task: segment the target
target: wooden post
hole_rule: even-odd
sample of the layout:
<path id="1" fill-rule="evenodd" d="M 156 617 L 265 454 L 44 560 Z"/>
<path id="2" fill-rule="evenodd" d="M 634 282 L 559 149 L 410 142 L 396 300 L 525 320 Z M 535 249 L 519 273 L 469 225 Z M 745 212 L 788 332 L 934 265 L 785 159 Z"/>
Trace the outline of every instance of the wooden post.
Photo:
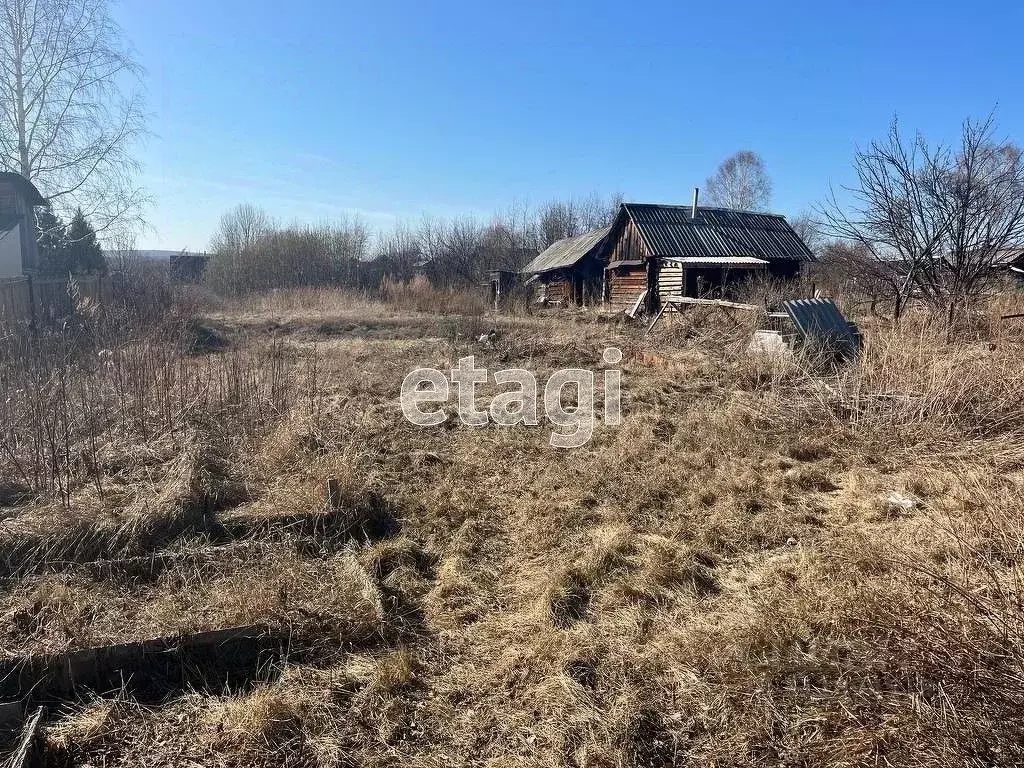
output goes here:
<path id="1" fill-rule="evenodd" d="M 33 330 L 35 330 L 37 326 L 36 307 L 35 302 L 33 279 L 31 275 L 27 275 L 27 286 L 29 309 L 29 327 Z"/>

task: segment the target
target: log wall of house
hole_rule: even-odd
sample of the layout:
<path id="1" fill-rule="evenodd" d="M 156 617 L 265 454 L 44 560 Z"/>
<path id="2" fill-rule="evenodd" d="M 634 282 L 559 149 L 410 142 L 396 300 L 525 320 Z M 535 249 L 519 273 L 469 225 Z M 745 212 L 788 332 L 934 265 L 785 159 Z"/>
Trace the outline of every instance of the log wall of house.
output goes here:
<path id="1" fill-rule="evenodd" d="M 647 264 L 618 267 L 607 270 L 605 276 L 606 285 L 605 296 L 607 308 L 615 312 L 631 310 L 640 294 L 649 288 Z M 647 249 L 631 220 L 627 220 L 606 256 L 606 264 L 621 261 L 645 261 L 648 256 Z"/>
<path id="2" fill-rule="evenodd" d="M 608 283 L 608 307 L 615 312 L 631 310 L 640 294 L 648 288 L 646 266 L 634 266 L 609 270 L 607 277 Z"/>
<path id="3" fill-rule="evenodd" d="M 543 296 L 545 301 L 549 303 L 556 303 L 560 305 L 564 305 L 568 303 L 571 296 L 571 284 L 565 276 L 556 273 L 547 278 L 543 286 Z"/>
<path id="4" fill-rule="evenodd" d="M 684 290 L 684 271 L 681 265 L 663 262 L 659 264 L 658 281 L 658 287 L 659 301 L 662 301 L 666 296 L 675 295 L 682 295 Z M 670 307 L 667 311 L 676 311 L 674 308 Z"/>

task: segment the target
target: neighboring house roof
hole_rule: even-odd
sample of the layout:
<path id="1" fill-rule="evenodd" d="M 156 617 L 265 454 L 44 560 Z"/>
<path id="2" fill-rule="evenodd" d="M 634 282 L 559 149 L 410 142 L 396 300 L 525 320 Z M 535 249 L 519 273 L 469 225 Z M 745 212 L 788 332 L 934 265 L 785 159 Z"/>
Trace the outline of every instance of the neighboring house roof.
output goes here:
<path id="1" fill-rule="evenodd" d="M 769 261 L 781 260 L 815 261 L 814 255 L 781 215 L 705 207 L 697 207 L 697 218 L 692 218 L 690 206 L 624 203 L 622 209 L 634 224 L 654 257 L 752 257 Z"/>
<path id="2" fill-rule="evenodd" d="M 0 181 L 11 183 L 28 201 L 31 206 L 45 206 L 47 203 L 33 183 L 19 174 L 11 172 L 0 172 Z"/>
<path id="3" fill-rule="evenodd" d="M 1001 249 L 998 251 L 994 260 L 994 266 L 999 267 L 1007 267 L 1024 266 L 1024 245 L 1017 247 L 1012 247 Z"/>
<path id="4" fill-rule="evenodd" d="M 539 273 L 571 267 L 602 245 L 611 227 L 606 227 L 591 231 L 583 235 L 558 240 L 538 255 L 520 271 L 524 273 Z"/>

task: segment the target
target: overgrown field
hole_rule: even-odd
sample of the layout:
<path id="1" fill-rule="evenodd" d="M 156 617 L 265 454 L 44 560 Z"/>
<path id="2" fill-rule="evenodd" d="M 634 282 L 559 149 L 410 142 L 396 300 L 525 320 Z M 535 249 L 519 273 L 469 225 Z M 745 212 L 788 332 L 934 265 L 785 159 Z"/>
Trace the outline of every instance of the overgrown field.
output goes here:
<path id="1" fill-rule="evenodd" d="M 544 766 L 1010 766 L 1024 758 L 1024 326 L 992 323 L 955 342 L 912 318 L 897 330 L 872 321 L 861 360 L 842 368 L 811 359 L 773 361 L 746 356 L 747 330 L 716 321 L 666 323 L 652 335 L 586 313 L 536 316 L 441 315 L 377 304 L 334 293 L 305 291 L 213 310 L 134 336 L 65 339 L 46 353 L 7 339 L 0 376 L 0 661 L 175 634 L 255 624 L 288 639 L 287 652 L 230 687 L 179 685 L 143 698 L 131 686 L 79 694 L 47 712 L 43 737 L 51 760 L 70 765 Z M 527 368 L 543 380 L 564 366 L 600 369 L 608 345 L 622 349 L 623 424 L 598 426 L 586 446 L 564 452 L 549 447 L 550 425 L 470 428 L 454 417 L 438 428 L 415 427 L 403 419 L 397 395 L 404 376 L 418 365 L 449 369 L 466 354 L 488 369 Z M 325 515 L 327 479 L 337 479 L 340 516 Z M 499 390 L 491 383 L 478 387 L 483 404 Z"/>

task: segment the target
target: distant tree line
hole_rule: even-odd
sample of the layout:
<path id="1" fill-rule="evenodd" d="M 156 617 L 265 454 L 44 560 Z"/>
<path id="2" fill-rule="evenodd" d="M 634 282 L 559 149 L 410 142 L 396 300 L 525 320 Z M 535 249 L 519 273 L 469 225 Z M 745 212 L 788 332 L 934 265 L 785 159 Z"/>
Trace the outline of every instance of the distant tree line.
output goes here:
<path id="1" fill-rule="evenodd" d="M 314 285 L 333 285 L 375 290 L 383 280 L 407 281 L 421 274 L 437 286 L 449 287 L 484 283 L 492 270 L 519 270 L 543 249 L 559 239 L 580 235 L 611 223 L 621 202 L 621 196 L 605 198 L 594 196 L 552 201 L 533 210 L 522 204 L 484 221 L 471 217 L 441 219 L 426 217 L 415 223 L 401 222 L 389 231 L 375 233 L 357 216 L 315 225 L 281 225 L 266 211 L 247 203 L 224 213 L 210 246 L 211 257 L 205 280 L 214 291 L 227 295 L 249 294 L 280 288 Z"/>

